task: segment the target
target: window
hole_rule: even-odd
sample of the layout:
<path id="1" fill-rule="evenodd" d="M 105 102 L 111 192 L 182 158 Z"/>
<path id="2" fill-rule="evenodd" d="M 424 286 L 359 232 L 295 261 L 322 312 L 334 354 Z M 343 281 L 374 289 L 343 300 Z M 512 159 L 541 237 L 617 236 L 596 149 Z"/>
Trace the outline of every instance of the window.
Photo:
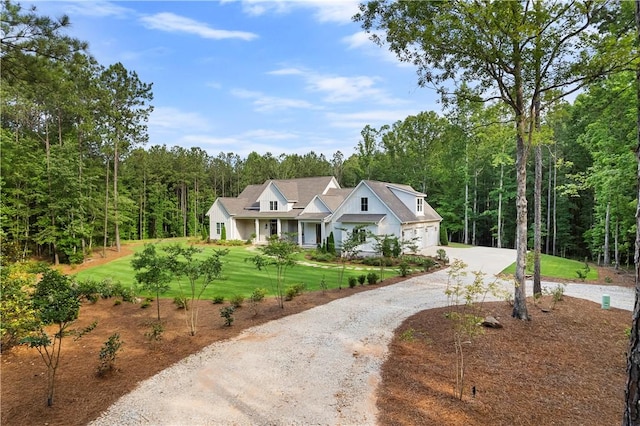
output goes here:
<path id="1" fill-rule="evenodd" d="M 367 234 L 366 229 L 361 229 L 357 230 L 357 241 L 362 244 L 366 242 L 367 236 Z"/>
<path id="2" fill-rule="evenodd" d="M 273 211 L 277 211 L 278 209 L 278 201 L 270 201 L 269 208 L 269 210 Z"/>
<path id="3" fill-rule="evenodd" d="M 368 198 L 366 197 L 362 197 L 361 200 L 361 211 L 366 212 L 364 211 L 368 211 Z"/>
<path id="4" fill-rule="evenodd" d="M 424 205 L 423 207 L 424 200 L 421 198 L 417 198 L 416 210 L 418 214 L 423 212 Z"/>
<path id="5" fill-rule="evenodd" d="M 219 235 L 221 234 L 222 230 L 223 226 L 224 228 L 224 223 L 219 222 L 217 223 L 216 224 L 216 234 Z"/>

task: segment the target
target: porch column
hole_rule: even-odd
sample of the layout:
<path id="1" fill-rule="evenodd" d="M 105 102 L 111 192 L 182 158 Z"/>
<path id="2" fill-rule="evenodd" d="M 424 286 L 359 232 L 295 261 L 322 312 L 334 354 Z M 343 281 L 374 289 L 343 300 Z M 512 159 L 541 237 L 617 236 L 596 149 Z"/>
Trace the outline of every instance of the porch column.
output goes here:
<path id="1" fill-rule="evenodd" d="M 260 232 L 259 223 L 259 219 L 256 218 L 254 221 L 255 221 L 254 225 L 255 229 L 255 235 L 256 235 L 254 243 L 257 243 L 260 239 Z"/>
<path id="2" fill-rule="evenodd" d="M 298 227 L 297 225 L 298 231 L 297 233 L 298 245 L 300 248 L 303 244 L 302 235 L 303 223 L 300 221 L 298 221 Z"/>
<path id="3" fill-rule="evenodd" d="M 281 220 L 279 217 L 277 220 L 277 234 L 280 239 L 282 233 L 281 228 Z"/>

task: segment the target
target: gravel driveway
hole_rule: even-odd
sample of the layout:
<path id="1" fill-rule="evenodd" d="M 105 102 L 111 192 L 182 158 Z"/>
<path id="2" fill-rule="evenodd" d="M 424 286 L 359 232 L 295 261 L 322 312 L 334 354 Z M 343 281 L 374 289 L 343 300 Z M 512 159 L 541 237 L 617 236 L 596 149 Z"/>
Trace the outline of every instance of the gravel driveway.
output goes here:
<path id="1" fill-rule="evenodd" d="M 387 354 L 387 347 L 395 330 L 403 320 L 421 310 L 444 306 L 447 300 L 443 292 L 448 277 L 444 270 L 432 274 L 413 278 L 397 284 L 361 293 L 249 329 L 236 338 L 216 343 L 185 359 L 144 382 L 109 408 L 93 425 L 133 425 L 137 424 L 172 425 L 370 425 L 376 422 L 375 390 L 380 378 L 380 368 Z M 445 248 L 450 259 L 460 258 L 469 265 L 469 271 L 482 270 L 490 278 L 515 260 L 515 250 L 479 248 L 460 249 Z M 611 295 L 611 306 L 632 310 L 634 295 L 632 289 L 570 284 L 565 293 L 599 302 L 604 291 Z"/>

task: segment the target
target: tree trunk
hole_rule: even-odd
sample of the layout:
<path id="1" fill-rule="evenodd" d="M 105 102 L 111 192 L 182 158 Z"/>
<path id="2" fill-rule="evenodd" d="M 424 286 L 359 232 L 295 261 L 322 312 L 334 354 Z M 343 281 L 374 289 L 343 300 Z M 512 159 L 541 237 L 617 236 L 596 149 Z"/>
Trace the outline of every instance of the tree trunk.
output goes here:
<path id="1" fill-rule="evenodd" d="M 534 172 L 535 176 L 534 185 L 534 265 L 533 288 L 533 294 L 538 295 L 542 293 L 541 284 L 541 267 L 540 263 L 542 236 L 541 235 L 541 216 L 542 170 L 542 148 L 539 143 L 534 147 L 535 165 Z M 536 107 L 536 118 L 539 113 Z"/>
<path id="2" fill-rule="evenodd" d="M 515 105 L 517 133 L 516 140 L 516 175 L 517 183 L 516 206 L 517 215 L 516 220 L 516 265 L 514 297 L 514 302 L 512 316 L 519 319 L 525 320 L 529 320 L 529 317 L 526 304 L 526 284 L 525 275 L 527 248 L 527 202 L 526 193 L 527 161 L 527 149 L 524 138 L 526 123 L 526 117 L 524 113 L 524 99 L 522 73 L 519 61 L 515 61 L 515 80 L 514 84 L 516 95 L 516 103 Z"/>
<path id="3" fill-rule="evenodd" d="M 108 211 L 109 189 L 109 161 L 108 158 L 106 162 L 105 187 L 105 194 L 104 217 L 104 235 L 103 233 L 104 238 L 103 242 L 102 255 L 104 259 L 106 256 L 106 250 L 108 238 Z"/>
<path id="4" fill-rule="evenodd" d="M 476 219 L 478 215 L 477 208 L 477 197 L 478 177 L 479 171 L 474 169 L 474 191 L 473 208 L 472 231 L 472 236 L 471 240 L 473 246 L 477 245 L 476 232 L 476 227 L 477 221 Z"/>
<path id="5" fill-rule="evenodd" d="M 117 134 L 114 144 L 114 165 L 113 178 L 114 218 L 114 225 L 115 223 L 114 231 L 115 235 L 116 251 L 119 253 L 121 249 L 119 229 L 119 223 L 118 200 L 118 165 L 119 161 L 118 154 L 118 140 L 119 136 Z"/>
<path id="6" fill-rule="evenodd" d="M 638 64 L 636 69 L 637 111 L 637 137 L 638 145 L 636 149 L 636 155 L 638 163 L 637 177 L 638 193 L 638 203 L 636 211 L 636 229 L 635 252 L 634 260 L 635 266 L 635 302 L 632 317 L 630 340 L 628 351 L 627 374 L 627 381 L 625 391 L 625 404 L 622 425 L 625 426 L 640 425 L 640 64 Z M 640 0 L 635 0 L 635 18 L 637 30 L 637 45 L 640 45 Z"/>
<path id="7" fill-rule="evenodd" d="M 549 254 L 550 246 L 550 238 L 551 234 L 550 229 L 551 218 L 552 182 L 552 175 L 551 171 L 553 166 L 553 157 L 550 150 L 549 151 L 548 179 L 547 198 L 547 202 L 546 204 L 547 208 L 546 227 L 545 250 L 545 254 Z"/>
<path id="8" fill-rule="evenodd" d="M 557 239 L 557 143 L 554 148 L 554 154 L 553 183 L 553 227 L 552 254 L 555 256 L 557 253 L 556 247 Z"/>
<path id="9" fill-rule="evenodd" d="M 469 220 L 468 216 L 469 206 L 469 193 L 468 164 L 469 163 L 468 156 L 468 142 L 466 142 L 465 149 L 465 191 L 464 214 L 464 244 L 469 244 Z"/>
<path id="10" fill-rule="evenodd" d="M 609 239 L 610 233 L 610 202 L 607 203 L 605 218 L 605 233 L 604 237 L 603 256 L 603 260 L 604 266 L 610 266 L 610 237 Z"/>
<path id="11" fill-rule="evenodd" d="M 504 164 L 501 164 L 499 190 L 498 204 L 497 227 L 497 247 L 502 249 L 502 204 L 503 188 L 504 168 Z"/>

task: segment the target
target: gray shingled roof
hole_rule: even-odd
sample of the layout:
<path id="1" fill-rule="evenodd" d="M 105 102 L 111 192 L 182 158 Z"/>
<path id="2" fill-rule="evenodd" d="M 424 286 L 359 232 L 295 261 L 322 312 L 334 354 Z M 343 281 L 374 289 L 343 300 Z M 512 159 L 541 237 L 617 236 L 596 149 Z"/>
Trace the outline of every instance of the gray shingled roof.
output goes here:
<path id="1" fill-rule="evenodd" d="M 249 185 L 239 194 L 237 198 L 225 197 L 219 199 L 221 203 L 230 214 L 241 217 L 256 217 L 259 207 L 258 198 L 271 182 L 273 183 L 289 202 L 294 202 L 293 210 L 286 212 L 260 213 L 260 217 L 296 217 L 309 202 L 318 194 L 326 188 L 333 178 L 332 176 L 324 176 L 320 177 L 314 177 L 283 180 L 271 180 L 259 185 Z"/>
<path id="2" fill-rule="evenodd" d="M 430 220 L 441 220 L 442 218 L 436 213 L 434 209 L 425 202 L 425 215 L 420 217 L 416 216 L 391 190 L 389 186 L 407 191 L 419 196 L 427 197 L 423 193 L 416 191 L 409 185 L 394 184 L 390 183 L 367 180 L 364 182 L 391 210 L 403 223 Z"/>

